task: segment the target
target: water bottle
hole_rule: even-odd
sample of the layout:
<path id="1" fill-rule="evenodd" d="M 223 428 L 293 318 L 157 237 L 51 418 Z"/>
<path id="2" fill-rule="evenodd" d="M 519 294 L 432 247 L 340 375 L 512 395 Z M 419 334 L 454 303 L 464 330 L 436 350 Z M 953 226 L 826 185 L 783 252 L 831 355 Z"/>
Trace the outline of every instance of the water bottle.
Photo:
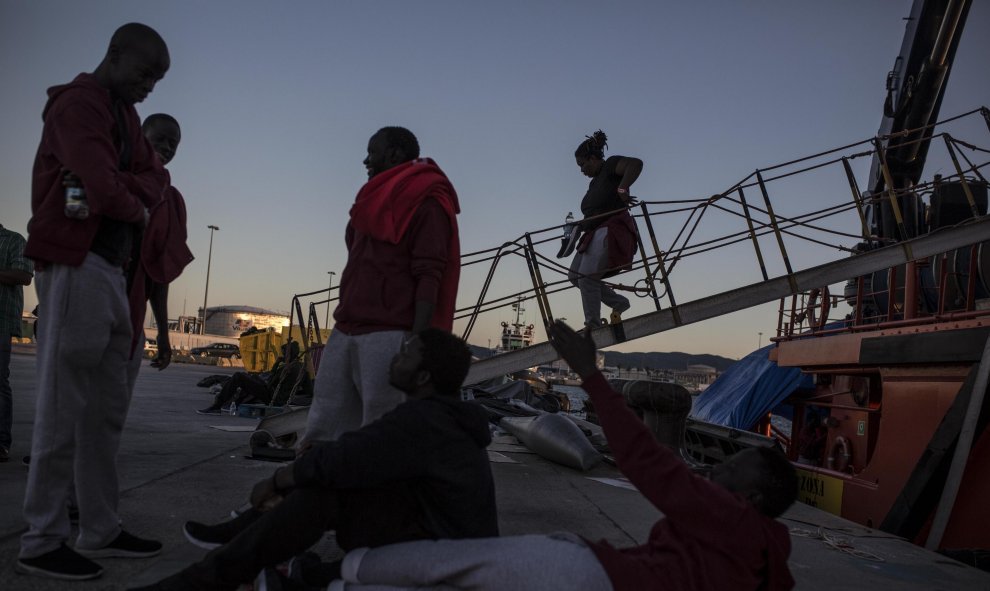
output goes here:
<path id="1" fill-rule="evenodd" d="M 236 416 L 238 413 L 238 406 L 236 402 L 232 400 L 229 405 L 227 409 L 228 413 L 233 416 Z"/>
<path id="2" fill-rule="evenodd" d="M 571 240 L 577 237 L 574 234 L 576 225 L 574 222 L 574 216 L 572 212 L 568 212 L 563 229 L 563 234 L 561 240 L 561 247 L 557 254 L 557 258 L 562 258 L 569 255 L 573 248 Z"/>
<path id="3" fill-rule="evenodd" d="M 64 212 L 67 218 L 83 220 L 87 218 L 89 214 L 89 207 L 84 188 L 79 186 L 70 186 L 65 188 L 65 201 Z"/>

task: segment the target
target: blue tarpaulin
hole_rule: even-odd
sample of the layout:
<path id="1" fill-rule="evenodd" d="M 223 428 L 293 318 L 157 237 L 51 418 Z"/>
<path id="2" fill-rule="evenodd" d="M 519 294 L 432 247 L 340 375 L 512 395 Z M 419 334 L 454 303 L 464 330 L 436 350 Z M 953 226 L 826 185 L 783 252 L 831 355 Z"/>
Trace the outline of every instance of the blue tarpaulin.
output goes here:
<path id="1" fill-rule="evenodd" d="M 731 366 L 694 400 L 691 417 L 708 422 L 739 429 L 748 429 L 796 390 L 800 388 L 813 388 L 812 376 L 801 373 L 799 368 L 782 368 L 768 358 L 769 351 L 776 345 L 769 345 L 751 353 Z"/>

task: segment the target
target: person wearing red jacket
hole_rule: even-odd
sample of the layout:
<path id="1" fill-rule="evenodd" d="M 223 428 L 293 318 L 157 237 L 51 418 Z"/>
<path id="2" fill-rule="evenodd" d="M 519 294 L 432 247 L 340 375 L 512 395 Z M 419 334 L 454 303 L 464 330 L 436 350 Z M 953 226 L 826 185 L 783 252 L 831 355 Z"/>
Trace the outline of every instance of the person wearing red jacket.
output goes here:
<path id="1" fill-rule="evenodd" d="M 160 542 L 142 539 L 122 530 L 117 510 L 119 497 L 116 458 L 129 401 L 128 363 L 133 346 L 125 271 L 133 255 L 135 240 L 167 185 L 167 175 L 142 132 L 134 104 L 143 100 L 165 74 L 170 64 L 167 46 L 158 33 L 145 25 L 131 22 L 114 32 L 105 56 L 94 72 L 80 74 L 68 85 L 51 87 L 43 115 L 43 130 L 33 169 L 31 217 L 25 255 L 35 261 L 40 323 L 37 354 L 38 384 L 31 457 L 24 507 L 27 532 L 23 535 L 16 570 L 21 573 L 67 580 L 81 580 L 101 576 L 102 568 L 89 557 L 151 557 L 162 551 Z M 79 531 L 74 550 L 66 545 L 70 531 L 67 502 L 73 489 L 79 509 Z"/>
<path id="2" fill-rule="evenodd" d="M 405 394 L 388 383 L 388 365 L 409 333 L 417 333 L 429 327 L 451 331 L 460 270 L 459 240 L 456 216 L 459 212 L 458 195 L 442 170 L 430 158 L 421 158 L 417 138 L 403 127 L 384 127 L 370 137 L 364 162 L 370 179 L 359 192 L 352 207 L 345 235 L 349 258 L 341 277 L 339 303 L 334 313 L 335 325 L 320 361 L 304 441 L 331 440 L 370 423 L 405 400 Z"/>
<path id="3" fill-rule="evenodd" d="M 604 432 L 621 471 L 651 503 L 664 513 L 642 545 L 619 549 L 604 541 L 594 542 L 566 533 L 469 540 L 416 541 L 373 549 L 357 549 L 344 556 L 341 579 L 331 584 L 328 590 L 450 589 L 539 591 L 580 589 L 590 591 L 694 590 L 703 591 L 746 590 L 787 591 L 795 585 L 787 565 L 791 544 L 787 527 L 775 520 L 797 497 L 797 478 L 793 467 L 778 449 L 747 448 L 713 469 L 709 480 L 694 473 L 675 453 L 663 446 L 627 406 L 622 395 L 612 389 L 596 366 L 595 346 L 589 335 L 581 336 L 560 320 L 548 330 L 551 342 L 569 366 L 583 378 L 582 386 L 596 405 Z"/>
<path id="4" fill-rule="evenodd" d="M 140 364 L 144 342 L 144 323 L 147 305 L 149 301 L 157 328 L 157 353 L 150 364 L 161 371 L 170 364 L 172 354 L 169 340 L 167 302 L 169 285 L 194 258 L 187 246 L 187 217 L 184 197 L 172 183 L 169 175 L 169 182 L 159 202 L 149 211 L 149 220 L 141 235 L 140 253 L 131 264 L 128 295 L 134 334 L 129 378 L 132 390 Z M 174 158 L 181 139 L 181 129 L 177 120 L 169 114 L 157 113 L 147 116 L 142 124 L 142 130 L 164 167 Z"/>

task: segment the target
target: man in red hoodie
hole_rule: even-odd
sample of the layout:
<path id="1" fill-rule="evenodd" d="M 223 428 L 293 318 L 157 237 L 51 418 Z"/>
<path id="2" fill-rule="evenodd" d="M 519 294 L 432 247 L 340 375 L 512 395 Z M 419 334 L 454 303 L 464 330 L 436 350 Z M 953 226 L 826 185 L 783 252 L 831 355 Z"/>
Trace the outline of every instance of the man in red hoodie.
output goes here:
<path id="1" fill-rule="evenodd" d="M 611 388 L 596 366 L 595 346 L 589 336 L 580 336 L 560 320 L 549 330 L 550 341 L 572 369 L 582 377 L 582 386 L 596 405 L 605 434 L 622 473 L 666 516 L 654 525 L 645 544 L 618 550 L 604 541 L 592 542 L 568 533 L 469 540 L 420 541 L 349 552 L 342 563 L 342 581 L 334 581 L 327 590 L 450 589 L 541 591 L 581 589 L 589 591 L 696 590 L 713 591 L 736 590 L 787 591 L 795 585 L 787 566 L 791 540 L 786 526 L 774 520 L 796 499 L 797 483 L 794 469 L 779 450 L 764 448 L 746 449 L 713 469 L 710 480 L 694 474 L 672 451 L 657 442 L 653 434 L 626 405 L 623 397 Z"/>
<path id="2" fill-rule="evenodd" d="M 128 280 L 132 327 L 134 334 L 129 378 L 132 390 L 140 364 L 144 345 L 144 325 L 147 303 L 150 302 L 157 329 L 157 354 L 150 364 L 161 371 L 170 365 L 171 355 L 168 328 L 167 302 L 169 285 L 194 258 L 187 246 L 187 217 L 184 197 L 172 184 L 170 178 L 161 200 L 149 211 L 149 220 L 141 235 L 140 254 L 132 261 Z M 174 157 L 181 139 L 181 131 L 178 121 L 168 114 L 156 113 L 147 117 L 142 124 L 142 131 L 154 150 L 163 166 L 168 165 Z"/>
<path id="3" fill-rule="evenodd" d="M 125 273 L 138 234 L 167 185 L 167 175 L 142 132 L 134 104 L 143 100 L 170 67 L 167 46 L 154 29 L 132 22 L 114 32 L 105 56 L 94 72 L 81 74 L 68 84 L 51 88 L 43 114 L 43 133 L 34 164 L 32 187 L 32 214 L 25 254 L 36 262 L 41 331 L 39 335 L 37 403 L 24 511 L 29 530 L 22 536 L 17 572 L 67 580 L 98 578 L 103 568 L 86 557 L 146 557 L 160 553 L 161 543 L 139 538 L 121 529 L 117 508 L 119 495 L 116 457 L 129 401 L 128 364 L 133 345 Z M 73 485 L 79 509 L 79 531 L 74 550 L 65 545 L 71 532 L 67 504 Z"/>
<path id="4" fill-rule="evenodd" d="M 370 423 L 405 400 L 405 395 L 388 382 L 388 366 L 407 336 L 430 327 L 451 331 L 460 269 L 459 239 L 456 217 L 460 210 L 456 193 L 443 171 L 430 158 L 419 158 L 420 150 L 416 137 L 403 127 L 383 127 L 369 139 L 365 164 L 370 179 L 359 191 L 344 235 L 349 257 L 341 278 L 339 303 L 334 313 L 335 325 L 319 365 L 304 440 L 334 440 L 343 434 Z"/>

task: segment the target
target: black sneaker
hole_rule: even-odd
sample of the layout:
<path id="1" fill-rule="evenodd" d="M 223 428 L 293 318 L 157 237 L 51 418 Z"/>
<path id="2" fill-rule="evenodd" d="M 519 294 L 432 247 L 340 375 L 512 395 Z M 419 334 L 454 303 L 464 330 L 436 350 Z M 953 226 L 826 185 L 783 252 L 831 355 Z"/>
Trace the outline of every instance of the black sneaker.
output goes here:
<path id="1" fill-rule="evenodd" d="M 211 407 L 209 408 L 201 409 L 196 411 L 197 414 L 206 415 L 222 415 L 222 409 L 215 409 Z"/>
<path id="2" fill-rule="evenodd" d="M 139 538 L 121 529 L 116 539 L 105 547 L 94 549 L 76 548 L 76 551 L 84 556 L 92 558 L 112 557 L 117 558 L 144 558 L 156 556 L 160 553 L 163 547 L 161 542 Z"/>
<path id="3" fill-rule="evenodd" d="M 7 446 L 0 445 L 0 463 L 8 462 L 10 458 L 9 451 L 9 447 Z"/>
<path id="4" fill-rule="evenodd" d="M 235 518 L 212 526 L 197 522 L 191 521 L 186 522 L 183 527 L 183 533 L 189 542 L 203 549 L 211 550 L 229 542 L 258 518 L 263 513 L 253 507 L 243 512 Z"/>
<path id="5" fill-rule="evenodd" d="M 101 566 L 62 544 L 59 548 L 37 557 L 31 558 L 20 558 L 15 565 L 15 570 L 19 573 L 56 579 L 77 581 L 98 578 L 104 573 Z"/>

